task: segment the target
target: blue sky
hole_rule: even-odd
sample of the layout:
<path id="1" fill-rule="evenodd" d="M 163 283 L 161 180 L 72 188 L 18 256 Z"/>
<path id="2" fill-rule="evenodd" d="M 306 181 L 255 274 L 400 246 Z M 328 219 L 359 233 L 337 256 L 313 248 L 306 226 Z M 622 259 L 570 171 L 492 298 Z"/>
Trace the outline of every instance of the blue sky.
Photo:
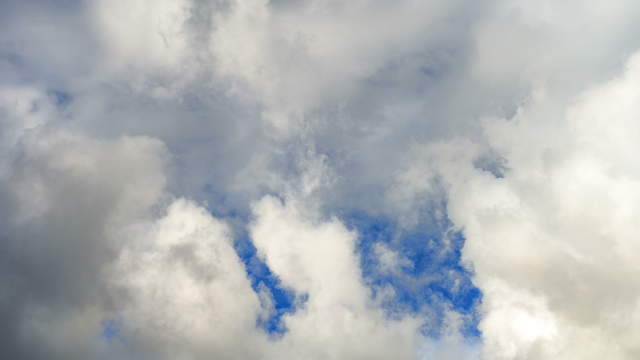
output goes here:
<path id="1" fill-rule="evenodd" d="M 481 292 L 471 282 L 472 271 L 461 264 L 460 254 L 464 241 L 462 234 L 454 231 L 450 221 L 430 219 L 429 223 L 417 225 L 409 231 L 402 229 L 390 219 L 368 216 L 360 212 L 341 219 L 359 234 L 356 251 L 359 258 L 362 274 L 374 297 L 381 286 L 391 286 L 397 294 L 382 303 L 390 317 L 405 313 L 416 314 L 421 317 L 424 323 L 422 329 L 426 336 L 437 337 L 442 333 L 444 311 L 451 310 L 467 316 L 462 330 L 467 338 L 479 337 L 477 306 L 481 300 Z M 297 294 L 283 286 L 257 253 L 249 237 L 245 233 L 236 243 L 235 247 L 245 266 L 255 291 L 260 291 L 260 286 L 266 286 L 273 296 L 275 311 L 267 318 L 258 319 L 258 324 L 268 332 L 281 336 L 287 331 L 282 322 L 282 316 L 295 312 L 299 306 L 304 307 L 304 294 Z M 398 273 L 380 272 L 377 256 L 374 249 L 377 244 L 383 244 L 407 260 Z M 425 282 L 419 281 L 427 275 L 435 277 L 432 281 Z M 451 245 L 442 244 L 445 236 L 450 237 Z M 451 247 L 443 252 L 445 246 Z M 423 315 L 428 311 L 429 315 Z"/>

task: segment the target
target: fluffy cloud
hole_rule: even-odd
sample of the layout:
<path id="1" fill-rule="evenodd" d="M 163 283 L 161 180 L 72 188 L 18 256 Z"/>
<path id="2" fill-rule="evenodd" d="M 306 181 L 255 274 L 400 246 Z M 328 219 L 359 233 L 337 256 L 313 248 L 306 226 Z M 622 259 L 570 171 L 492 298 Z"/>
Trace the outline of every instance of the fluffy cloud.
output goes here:
<path id="1" fill-rule="evenodd" d="M 116 141 L 101 141 L 65 131 L 47 129 L 45 125 L 18 134 L 10 150 L 2 153 L 2 173 L 0 177 L 0 197 L 2 201 L 2 288 L 0 299 L 0 309 L 3 321 L 2 344 L 8 356 L 16 358 L 73 358 L 94 357 L 93 348 L 98 341 L 99 324 L 110 304 L 110 298 L 105 291 L 103 271 L 124 240 L 110 235 L 145 214 L 163 194 L 166 150 L 160 142 L 144 137 L 123 138 Z M 16 103 L 3 103 L 10 108 Z"/>
<path id="2" fill-rule="evenodd" d="M 226 358 L 390 359 L 636 359 L 640 354 L 638 273 L 634 218 L 638 212 L 638 169 L 634 153 L 638 139 L 640 68 L 637 52 L 640 8 L 634 1 L 487 1 L 480 4 L 445 1 L 232 0 L 228 1 L 6 1 L 0 5 L 0 288 L 1 347 L 12 358 L 183 359 Z"/>
<path id="3" fill-rule="evenodd" d="M 121 1 L 102 1 L 96 2 L 91 10 L 96 20 L 98 31 L 106 45 L 109 52 L 106 60 L 116 66 L 134 66 L 142 68 L 160 68 L 164 70 L 178 70 L 182 62 L 186 60 L 189 44 L 189 34 L 186 27 L 192 8 L 192 2 L 186 1 L 167 1 L 157 2 L 151 8 L 146 1 L 125 2 Z"/>
<path id="4" fill-rule="evenodd" d="M 506 159 L 508 168 L 502 179 L 476 169 L 449 175 L 452 180 L 449 213 L 455 223 L 462 227 L 467 238 L 463 254 L 476 270 L 475 281 L 484 292 L 482 330 L 485 337 L 485 351 L 488 357 L 496 359 L 558 359 L 637 358 L 639 349 L 637 340 L 640 306 L 638 299 L 640 288 L 628 280 L 638 275 L 635 215 L 638 211 L 638 170 L 632 150 L 640 134 L 636 119 L 639 113 L 637 91 L 640 81 L 638 56 L 630 58 L 625 72 L 617 78 L 588 90 L 554 117 L 542 117 L 550 100 L 542 93 L 519 111 L 513 119 L 487 121 L 486 128 L 489 141 Z"/>
<path id="5" fill-rule="evenodd" d="M 306 296 L 301 309 L 284 320 L 290 333 L 275 341 L 255 325 L 260 316 L 269 316 L 269 294 L 256 294 L 235 251 L 232 229 L 202 208 L 185 199 L 174 200 L 165 190 L 168 151 L 157 139 L 138 137 L 100 140 L 75 132 L 55 128 L 56 109 L 39 89 L 23 88 L 10 91 L 3 104 L 11 146 L 4 151 L 1 190 L 4 205 L 3 234 L 9 241 L 5 244 L 2 307 L 3 318 L 9 322 L 4 339 L 8 353 L 16 357 L 49 358 L 207 358 L 213 355 L 229 358 L 279 358 L 297 354 L 310 358 L 362 358 L 398 356 L 413 358 L 419 337 L 417 320 L 391 321 L 371 298 L 360 276 L 355 249 L 355 233 L 349 231 L 337 220 L 322 222 L 313 214 L 300 211 L 294 198 L 285 205 L 270 196 L 255 204 L 252 236 L 259 252 L 286 288 Z M 302 194 L 308 194 L 316 185 L 302 181 Z M 38 338 L 39 346 L 27 347 L 26 343 Z M 316 164 L 310 163 L 308 172 L 317 173 Z M 41 109 L 32 109 L 36 102 L 43 102 Z M 298 236 L 305 240 L 295 246 Z"/>
<path id="6" fill-rule="evenodd" d="M 414 359 L 419 338 L 417 322 L 412 319 L 397 322 L 386 319 L 382 310 L 371 301 L 370 296 L 362 281 L 355 254 L 355 234 L 349 231 L 336 219 L 326 222 L 315 220 L 293 201 L 284 204 L 278 199 L 268 197 L 261 200 L 254 208 L 256 219 L 251 228 L 252 236 L 260 254 L 273 271 L 279 275 L 284 285 L 305 296 L 306 300 L 296 313 L 285 318 L 285 324 L 290 332 L 278 345 L 279 357 L 296 357 L 312 359 L 386 359 L 392 357 L 402 359 Z"/>
<path id="7" fill-rule="evenodd" d="M 127 300 L 117 314 L 123 323 L 112 341 L 122 341 L 128 345 L 131 358 L 178 358 L 201 359 L 209 358 L 213 354 L 222 358 L 259 358 L 264 349 L 260 345 L 264 339 L 256 328 L 256 320 L 261 310 L 258 295 L 253 291 L 240 261 L 234 251 L 230 230 L 225 224 L 215 219 L 203 209 L 183 199 L 175 200 L 167 209 L 165 216 L 147 224 L 138 224 L 130 231 L 134 240 L 129 242 L 120 254 L 112 274 L 113 288 L 125 292 Z"/>

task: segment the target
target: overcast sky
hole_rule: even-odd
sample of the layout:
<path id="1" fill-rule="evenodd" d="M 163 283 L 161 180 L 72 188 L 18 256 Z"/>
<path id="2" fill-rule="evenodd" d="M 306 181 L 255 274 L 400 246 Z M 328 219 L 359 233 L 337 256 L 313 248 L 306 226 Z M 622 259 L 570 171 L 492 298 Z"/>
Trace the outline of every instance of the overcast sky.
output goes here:
<path id="1" fill-rule="evenodd" d="M 490 0 L 2 0 L 0 4 L 0 347 L 6 358 L 39 360 L 362 359 L 478 360 L 639 360 L 640 356 L 640 2 L 629 0 L 560 1 Z"/>

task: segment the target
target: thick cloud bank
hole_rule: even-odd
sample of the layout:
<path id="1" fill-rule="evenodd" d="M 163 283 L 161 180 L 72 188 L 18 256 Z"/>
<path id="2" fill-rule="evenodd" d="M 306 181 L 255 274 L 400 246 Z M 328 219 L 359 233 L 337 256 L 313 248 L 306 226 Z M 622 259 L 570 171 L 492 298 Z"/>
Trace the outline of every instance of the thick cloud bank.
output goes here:
<path id="1" fill-rule="evenodd" d="M 547 100 L 544 93 L 522 107 L 516 116 L 508 121 L 490 121 L 486 128 L 489 140 L 507 159 L 509 168 L 502 179 L 476 173 L 452 181 L 450 211 L 453 221 L 464 227 L 467 238 L 464 256 L 474 264 L 477 273 L 476 282 L 484 292 L 483 317 L 480 328 L 486 336 L 486 348 L 493 358 L 562 359 L 632 359 L 640 356 L 640 286 L 633 280 L 638 274 L 639 245 L 636 234 L 640 180 L 634 148 L 640 135 L 638 90 L 640 86 L 640 57 L 630 59 L 625 71 L 614 79 L 585 91 L 551 123 L 537 113 Z M 547 129 L 544 137 L 537 135 L 540 128 Z"/>
<path id="2" fill-rule="evenodd" d="M 636 160 L 640 138 L 640 7 L 635 1 L 501 1 L 472 2 L 429 0 L 130 0 L 0 1 L 0 350 L 10 359 L 432 359 L 445 360 L 640 359 L 640 245 L 637 234 L 640 209 L 640 163 Z"/>

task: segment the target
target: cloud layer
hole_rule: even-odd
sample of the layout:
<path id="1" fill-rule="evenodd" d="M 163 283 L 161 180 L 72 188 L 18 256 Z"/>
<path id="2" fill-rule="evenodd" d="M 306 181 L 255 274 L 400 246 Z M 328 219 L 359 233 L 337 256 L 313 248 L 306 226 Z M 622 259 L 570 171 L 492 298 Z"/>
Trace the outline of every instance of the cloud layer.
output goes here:
<path id="1" fill-rule="evenodd" d="M 488 1 L 478 5 L 456 1 L 309 0 L 7 1 L 0 4 L 0 248 L 0 348 L 15 359 L 465 359 L 637 359 L 640 355 L 640 292 L 635 217 L 639 213 L 640 173 L 634 151 L 640 138 L 640 60 L 639 6 L 631 1 L 562 2 Z"/>

